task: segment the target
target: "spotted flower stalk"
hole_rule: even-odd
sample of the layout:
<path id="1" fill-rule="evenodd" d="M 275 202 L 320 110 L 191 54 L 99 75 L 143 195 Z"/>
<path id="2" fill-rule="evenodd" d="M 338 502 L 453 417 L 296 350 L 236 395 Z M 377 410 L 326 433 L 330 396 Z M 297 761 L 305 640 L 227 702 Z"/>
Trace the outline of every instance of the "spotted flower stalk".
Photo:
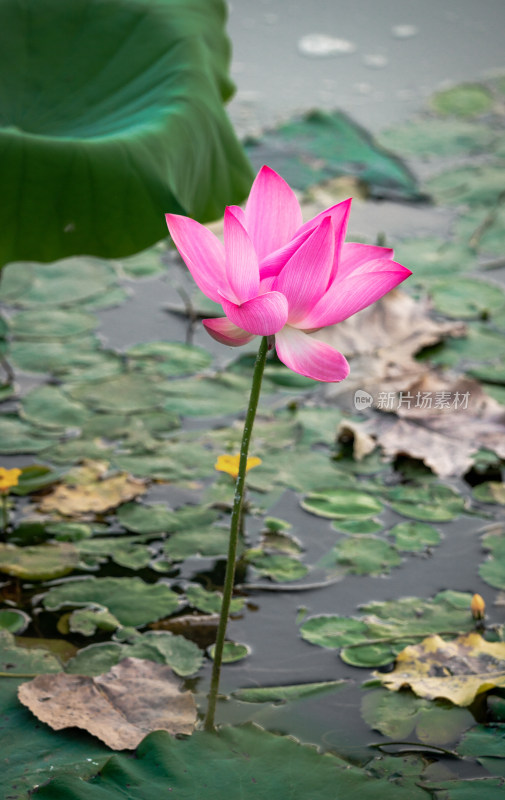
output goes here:
<path id="1" fill-rule="evenodd" d="M 343 354 L 328 344 L 317 339 L 317 330 L 340 322 L 375 302 L 409 276 L 411 271 L 394 261 L 392 249 L 362 244 L 345 242 L 351 199 L 337 204 L 304 223 L 298 200 L 289 185 L 273 170 L 264 165 L 257 175 L 245 207 L 228 206 L 224 216 L 224 243 L 200 223 L 181 215 L 167 214 L 166 221 L 173 241 L 199 288 L 212 300 L 221 305 L 223 317 L 202 320 L 205 328 L 214 339 L 233 347 L 247 344 L 258 335 L 262 338 L 255 365 L 250 401 L 245 421 L 232 515 L 227 566 L 205 727 L 213 730 L 224 641 L 232 591 L 249 444 L 256 411 L 267 352 L 274 345 L 280 360 L 293 371 L 319 381 L 338 383 L 349 375 L 349 366 Z"/>

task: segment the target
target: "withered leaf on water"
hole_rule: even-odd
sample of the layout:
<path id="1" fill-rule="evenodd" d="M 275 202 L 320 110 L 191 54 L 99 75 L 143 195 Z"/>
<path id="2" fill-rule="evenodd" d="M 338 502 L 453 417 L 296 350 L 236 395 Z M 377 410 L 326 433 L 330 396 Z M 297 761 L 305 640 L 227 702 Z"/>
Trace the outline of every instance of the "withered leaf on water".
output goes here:
<path id="1" fill-rule="evenodd" d="M 397 691 L 408 685 L 419 696 L 429 699 L 446 698 L 456 705 L 467 706 L 473 702 L 477 694 L 498 687 L 505 687 L 505 643 L 501 642 L 493 643 L 487 642 L 479 633 L 474 632 L 458 637 L 451 641 L 445 641 L 438 635 L 429 636 L 417 645 L 410 645 L 398 654 L 394 671 L 387 673 L 373 673 L 387 688 Z"/>
<path id="2" fill-rule="evenodd" d="M 172 734 L 192 734 L 196 720 L 196 707 L 193 695 L 189 692 L 181 692 L 179 680 L 175 678 L 170 667 L 138 658 L 127 658 L 103 675 L 91 677 L 61 673 L 42 675 L 20 686 L 18 692 L 19 700 L 41 720 L 57 731 L 71 726 L 81 728 L 100 739 L 113 750 L 134 749 L 147 734 L 155 730 L 165 730 Z"/>

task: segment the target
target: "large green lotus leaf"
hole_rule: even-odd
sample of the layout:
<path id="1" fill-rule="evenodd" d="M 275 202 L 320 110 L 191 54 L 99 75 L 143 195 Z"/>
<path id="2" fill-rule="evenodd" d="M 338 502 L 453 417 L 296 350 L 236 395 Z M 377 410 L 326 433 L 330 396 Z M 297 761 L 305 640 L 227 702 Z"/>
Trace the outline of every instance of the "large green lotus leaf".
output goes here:
<path id="1" fill-rule="evenodd" d="M 199 670 L 203 662 L 203 654 L 197 645 L 184 637 L 165 631 L 150 631 L 135 638 L 132 643 L 121 643 L 114 642 L 93 644 L 84 648 L 66 664 L 65 671 L 73 674 L 98 675 L 108 671 L 113 666 L 128 657 L 135 657 L 149 660 L 168 665 L 179 675 L 184 676 L 192 675 Z"/>
<path id="2" fill-rule="evenodd" d="M 162 341 L 143 343 L 135 346 L 126 351 L 127 358 L 131 359 L 132 364 L 135 368 L 145 372 L 153 372 L 162 376 L 172 377 L 199 372 L 209 366 L 213 357 L 203 348 L 186 344 Z"/>
<path id="3" fill-rule="evenodd" d="M 451 120 L 417 119 L 408 122 L 404 125 L 396 126 L 381 133 L 378 139 L 379 143 L 402 156 L 415 156 L 423 158 L 433 158 L 489 152 L 497 138 L 497 134 L 492 128 L 458 119 Z"/>
<path id="4" fill-rule="evenodd" d="M 85 334 L 94 330 L 98 325 L 98 319 L 93 315 L 77 310 L 53 309 L 42 309 L 19 311 L 10 321 L 10 327 L 12 335 L 20 339 L 33 339 L 37 340 L 41 338 L 56 339 L 65 339 Z"/>
<path id="5" fill-rule="evenodd" d="M 380 688 L 366 693 L 363 697 L 361 705 L 361 714 L 366 723 L 383 735 L 395 740 L 408 740 L 413 732 L 422 743 L 438 746 L 444 746 L 458 739 L 462 733 L 474 724 L 474 716 L 466 709 L 457 707 L 448 702 L 433 702 L 417 697 L 412 692 L 393 692 Z"/>
<path id="6" fill-rule="evenodd" d="M 307 496 L 301 503 L 302 508 L 315 515 L 333 519 L 367 519 L 374 516 L 382 511 L 383 507 L 380 501 L 365 492 L 340 489 L 335 489 Z"/>
<path id="7" fill-rule="evenodd" d="M 405 551 L 421 551 L 428 547 L 437 546 L 440 542 L 440 533 L 431 525 L 420 522 L 404 522 L 396 525 L 389 531 L 389 535 L 394 537 L 396 547 L 400 550 Z"/>
<path id="8" fill-rule="evenodd" d="M 180 597 L 165 584 L 147 584 L 139 578 L 91 578 L 67 583 L 51 588 L 44 598 L 43 602 L 46 609 L 50 610 L 91 605 L 98 605 L 106 608 L 125 626 L 140 626 L 157 620 L 174 612 L 179 605 Z"/>
<path id="9" fill-rule="evenodd" d="M 9 265 L 8 270 L 23 270 L 31 279 L 23 294 L 15 297 L 14 301 L 17 306 L 29 308 L 53 307 L 59 305 L 74 305 L 102 295 L 106 290 L 117 283 L 117 273 L 112 263 L 89 257 L 76 257 L 45 264 L 37 263 L 16 263 Z M 2 128 L 0 128 L 0 164 L 2 160 Z M 7 4 L 3 2 L 0 6 L 0 15 Z M 0 292 L 0 296 L 4 301 L 3 288 Z M 9 303 L 9 296 L 4 300 Z"/>
<path id="10" fill-rule="evenodd" d="M 429 795 L 418 786 L 420 768 L 412 774 L 382 774 L 375 768 L 375 760 L 364 768 L 356 767 L 332 754 L 322 754 L 312 747 L 305 747 L 291 737 L 277 736 L 251 724 L 235 728 L 227 727 L 214 734 L 198 730 L 190 737 L 176 739 L 160 731 L 147 736 L 139 746 L 135 759 L 121 755 L 113 756 L 95 778 L 88 782 L 78 778 L 58 777 L 38 791 L 39 800 L 150 800 L 155 796 L 164 797 L 170 788 L 179 800 L 221 800 L 232 793 L 243 800 L 271 800 L 274 796 L 288 800 L 340 800 L 357 796 L 365 800 L 382 800 L 386 797 L 392 800 L 429 800 Z"/>
<path id="11" fill-rule="evenodd" d="M 383 666 L 390 663 L 406 645 L 433 633 L 451 636 L 461 632 L 471 631 L 474 627 L 474 621 L 470 611 L 471 594 L 445 591 L 428 600 L 413 597 L 403 598 L 394 601 L 370 603 L 360 608 L 362 615 L 354 618 L 326 615 L 312 617 L 304 621 L 300 630 L 302 637 L 313 644 L 333 649 L 343 648 L 340 655 L 345 662 L 354 666 L 365 667 Z"/>
<path id="12" fill-rule="evenodd" d="M 90 415 L 90 410 L 83 405 L 68 398 L 57 386 L 42 386 L 34 389 L 23 399 L 21 413 L 23 418 L 33 425 L 51 429 L 62 430 L 69 428 L 78 428 Z"/>
<path id="13" fill-rule="evenodd" d="M 470 319 L 487 317 L 505 306 L 505 295 L 499 286 L 470 278 L 460 278 L 456 281 L 449 280 L 432 283 L 429 289 L 435 309 L 448 316 L 458 319 Z"/>
<path id="14" fill-rule="evenodd" d="M 415 520 L 430 522 L 445 522 L 454 519 L 464 511 L 466 504 L 465 498 L 459 495 L 450 487 L 440 484 L 433 483 L 418 486 L 412 485 L 394 487 L 388 491 L 388 499 L 391 506 L 397 513 Z"/>
<path id="15" fill-rule="evenodd" d="M 377 575 L 388 573 L 393 567 L 399 566 L 402 560 L 396 548 L 378 537 L 369 535 L 361 535 L 347 537 L 338 542 L 330 555 L 335 558 L 336 563 L 351 574 L 362 575 L 366 574 Z"/>
<path id="16" fill-rule="evenodd" d="M 491 110 L 493 103 L 493 94 L 484 86 L 480 84 L 468 83 L 458 85 L 435 93 L 431 99 L 431 105 L 439 114 L 446 115 L 453 115 L 457 117 L 473 117 L 484 113 Z"/>
<path id="17" fill-rule="evenodd" d="M 437 201 L 442 204 L 478 206 L 495 206 L 502 192 L 505 181 L 505 167 L 496 164 L 481 166 L 463 166 L 455 168 L 434 177 L 427 181 L 427 188 Z"/>
<path id="18" fill-rule="evenodd" d="M 0 452 L 4 454 L 37 453 L 46 448 L 52 443 L 51 439 L 45 438 L 46 432 L 41 436 L 38 430 L 15 416 L 5 415 L 0 418 Z"/>
<path id="19" fill-rule="evenodd" d="M 260 139 L 248 143 L 247 152 L 254 166 L 260 166 L 265 162 L 282 174 L 291 186 L 302 191 L 313 185 L 341 175 L 353 175 L 366 183 L 372 196 L 420 199 L 421 194 L 413 175 L 399 159 L 385 150 L 372 139 L 368 133 L 342 112 L 327 113 L 322 111 L 314 111 L 301 118 L 292 120 L 275 130 L 266 133 Z"/>
<path id="20" fill-rule="evenodd" d="M 3 235 L 0 264 L 16 260 L 50 261 L 76 252 L 115 257 L 136 253 L 167 235 L 163 212 L 186 213 L 203 221 L 219 218 L 226 204 L 240 202 L 250 188 L 251 172 L 221 104 L 233 91 L 226 72 L 230 49 L 224 30 L 225 4 L 220 0 L 75 0 L 69 5 L 59 0 L 3 0 L 0 6 L 0 29 L 10 31 L 0 54 L 2 125 L 0 132 L 0 159 L 4 198 L 0 220 Z"/>
<path id="21" fill-rule="evenodd" d="M 10 800 L 27 800 L 32 797 L 31 790 L 52 778 L 63 773 L 73 775 L 77 773 L 83 778 L 93 775 L 110 755 L 110 750 L 93 737 L 68 729 L 62 732 L 56 732 L 46 725 L 38 724 L 29 710 L 19 702 L 16 692 L 22 681 L 11 678 L 0 682 L 0 736 L 2 740 L 2 788 L 6 798 Z M 28 655 L 29 650 L 23 650 Z"/>
<path id="22" fill-rule="evenodd" d="M 77 566 L 79 559 L 75 546 L 71 543 L 65 542 L 57 542 L 57 543 L 18 547 L 12 544 L 0 543 L 0 572 L 26 580 L 37 581 L 55 579 L 71 573 Z"/>

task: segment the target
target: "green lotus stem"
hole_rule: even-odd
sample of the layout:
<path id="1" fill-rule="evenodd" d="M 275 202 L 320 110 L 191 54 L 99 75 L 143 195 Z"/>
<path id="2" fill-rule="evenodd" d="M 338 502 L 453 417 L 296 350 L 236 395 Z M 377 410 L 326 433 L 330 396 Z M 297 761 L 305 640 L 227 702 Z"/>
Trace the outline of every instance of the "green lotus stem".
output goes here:
<path id="1" fill-rule="evenodd" d="M 214 722 L 225 638 L 235 574 L 237 547 L 241 522 L 247 462 L 250 441 L 257 408 L 268 347 L 268 338 L 263 336 L 255 363 L 249 404 L 245 419 L 240 454 L 239 468 L 235 486 L 235 492 L 231 518 L 229 543 L 221 609 L 214 654 L 214 660 L 208 702 L 208 707 L 204 725 L 205 730 L 210 731 L 214 730 Z"/>

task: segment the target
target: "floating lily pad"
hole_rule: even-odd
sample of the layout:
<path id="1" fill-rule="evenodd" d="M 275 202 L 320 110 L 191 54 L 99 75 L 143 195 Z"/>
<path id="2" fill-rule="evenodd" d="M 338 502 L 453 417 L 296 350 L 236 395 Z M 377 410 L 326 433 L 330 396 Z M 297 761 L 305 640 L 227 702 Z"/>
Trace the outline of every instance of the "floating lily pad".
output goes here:
<path id="1" fill-rule="evenodd" d="M 367 535 L 374 534 L 383 529 L 383 525 L 380 523 L 372 519 L 362 520 L 358 519 L 358 520 L 353 519 L 349 520 L 337 520 L 332 523 L 332 527 L 339 531 L 356 536 L 359 535 Z"/>
<path id="2" fill-rule="evenodd" d="M 376 575 L 388 573 L 394 567 L 398 566 L 402 560 L 396 548 L 378 537 L 367 535 L 353 536 L 342 539 L 335 547 L 331 553 L 331 557 L 335 557 L 336 563 L 344 568 L 348 573 L 362 575 L 367 574 Z"/>
<path id="3" fill-rule="evenodd" d="M 171 535 L 164 546 L 164 553 L 166 557 L 172 560 L 177 561 L 196 556 L 209 557 L 224 556 L 228 553 L 229 532 L 228 528 L 216 526 L 210 526 L 206 527 L 202 526 L 194 530 L 182 531 Z"/>
<path id="4" fill-rule="evenodd" d="M 460 319 L 486 318 L 505 306 L 505 295 L 497 285 L 469 278 L 463 278 L 456 281 L 440 281 L 431 285 L 429 291 L 436 309 L 447 316 Z"/>
<path id="5" fill-rule="evenodd" d="M 160 533 L 174 530 L 174 524 L 177 520 L 175 513 L 164 504 L 145 505 L 138 503 L 130 503 L 122 505 L 118 510 L 117 515 L 122 525 L 129 530 L 140 533 Z"/>
<path id="6" fill-rule="evenodd" d="M 286 686 L 255 687 L 235 690 L 232 694 L 233 697 L 243 702 L 254 703 L 283 703 L 315 696 L 332 692 L 342 688 L 348 683 L 344 680 L 337 680 L 335 681 L 329 681 Z"/>
<path id="7" fill-rule="evenodd" d="M 216 614 L 220 613 L 222 602 L 222 594 L 219 592 L 210 592 L 198 584 L 191 584 L 185 587 L 185 595 L 189 604 L 195 608 L 205 613 Z M 244 598 L 231 598 L 230 613 L 235 614 L 241 611 L 245 604 Z"/>
<path id="8" fill-rule="evenodd" d="M 503 335 L 480 324 L 469 323 L 467 327 L 466 336 L 462 338 L 456 338 L 446 341 L 443 346 L 432 349 L 426 355 L 432 363 L 440 366 L 463 367 L 477 362 L 478 366 L 472 367 L 472 375 L 478 370 L 484 370 L 486 363 L 495 362 L 492 374 L 497 375 L 499 368 L 496 364 L 497 359 L 505 357 L 505 340 Z"/>
<path id="9" fill-rule="evenodd" d="M 79 427 L 90 414 L 89 410 L 83 405 L 68 398 L 59 388 L 52 386 L 42 386 L 31 391 L 22 401 L 22 416 L 33 425 L 52 429 L 63 430 L 70 428 Z"/>
<path id="10" fill-rule="evenodd" d="M 391 506 L 397 513 L 415 520 L 430 522 L 445 522 L 454 519 L 464 511 L 466 504 L 465 499 L 448 486 L 433 483 L 419 486 L 400 486 L 389 490 L 388 499 Z"/>
<path id="11" fill-rule="evenodd" d="M 145 659 L 168 665 L 178 674 L 182 676 L 192 675 L 200 669 L 203 661 L 203 654 L 196 644 L 183 637 L 164 631 L 150 631 L 136 637 L 131 643 L 103 643 L 93 644 L 80 650 L 78 654 L 66 664 L 66 671 L 73 674 L 96 675 L 106 672 L 113 666 L 125 658 L 132 657 Z"/>
<path id="12" fill-rule="evenodd" d="M 434 159 L 442 157 L 489 152 L 496 138 L 496 133 L 489 127 L 469 122 L 462 119 L 416 119 L 403 125 L 396 126 L 381 133 L 378 138 L 380 143 L 391 150 L 404 156 L 411 156 Z"/>
<path id="13" fill-rule="evenodd" d="M 78 563 L 78 554 L 72 543 L 60 542 L 21 547 L 11 544 L 0 543 L 0 572 L 26 580 L 36 581 L 49 580 L 70 574 L 76 567 Z"/>
<path id="14" fill-rule="evenodd" d="M 212 361 L 212 357 L 209 352 L 200 347 L 179 343 L 160 341 L 162 342 L 150 342 L 137 345 L 126 351 L 126 355 L 131 361 L 133 366 L 144 372 L 148 371 L 163 376 L 174 377 L 198 372 L 209 366 Z"/>
<path id="15" fill-rule="evenodd" d="M 133 570 L 141 569 L 148 566 L 152 558 L 152 554 L 147 546 L 138 542 L 134 537 L 101 537 L 90 540 L 86 538 L 75 544 L 81 560 L 81 565 L 93 568 L 109 559 L 120 566 Z"/>
<path id="16" fill-rule="evenodd" d="M 505 180 L 505 167 L 496 164 L 483 166 L 461 166 L 438 175 L 427 181 L 427 187 L 430 192 L 440 204 L 456 205 L 483 206 L 495 205 L 502 193 Z"/>
<path id="17" fill-rule="evenodd" d="M 117 274 L 111 263 L 93 258 L 80 256 L 76 258 L 70 258 L 45 264 L 36 263 L 26 266 L 32 279 L 27 289 L 23 294 L 16 297 L 16 305 L 26 308 L 76 304 L 100 295 L 117 281 Z M 16 268 L 21 268 L 17 263 Z"/>
<path id="18" fill-rule="evenodd" d="M 302 637 L 313 644 L 333 649 L 343 648 L 340 655 L 345 662 L 354 666 L 365 667 L 384 666 L 392 662 L 397 654 L 409 643 L 415 643 L 431 633 L 441 632 L 449 637 L 462 631 L 471 631 L 474 627 L 474 621 L 470 611 L 471 594 L 445 591 L 428 600 L 410 597 L 381 603 L 370 603 L 361 607 L 361 616 L 353 618 L 333 615 L 314 616 L 304 621 L 300 629 Z"/>
<path id="19" fill-rule="evenodd" d="M 126 258 L 121 259 L 120 264 L 122 270 L 127 277 L 135 279 L 151 277 L 157 276 L 161 273 L 166 271 L 167 265 L 163 260 L 162 256 L 166 252 L 164 248 L 159 246 L 155 246 Z"/>
<path id="20" fill-rule="evenodd" d="M 459 739 L 462 733 L 474 724 L 474 716 L 466 709 L 456 707 L 449 703 L 434 703 L 417 697 L 409 692 L 397 692 L 393 693 L 383 689 L 376 689 L 364 695 L 361 706 L 361 713 L 366 723 L 383 735 L 395 740 L 408 740 L 413 732 L 422 743 L 438 746 L 444 746 Z"/>
<path id="21" fill-rule="evenodd" d="M 222 658 L 222 663 L 233 663 L 244 659 L 250 654 L 251 650 L 247 645 L 243 644 L 226 641 L 224 644 Z M 209 654 L 212 659 L 214 659 L 215 649 L 215 644 L 209 648 Z"/>
<path id="22" fill-rule="evenodd" d="M 458 240 L 465 242 L 475 250 L 493 256 L 501 256 L 505 247 L 505 210 L 501 205 L 500 207 L 472 209 L 458 218 L 455 224 L 454 232 Z"/>
<path id="23" fill-rule="evenodd" d="M 18 634 L 23 632 L 27 628 L 31 621 L 30 617 L 23 611 L 16 609 L 4 609 L 0 609 L 0 630 L 6 630 L 12 633 Z"/>
<path id="24" fill-rule="evenodd" d="M 480 484 L 473 489 L 473 494 L 476 499 L 482 502 L 489 503 L 496 503 L 501 505 L 505 505 L 505 486 L 504 482 L 492 481 Z"/>
<path id="25" fill-rule="evenodd" d="M 492 531 L 484 536 L 482 540 L 484 548 L 490 552 L 488 559 L 481 564 L 479 568 L 479 574 L 482 579 L 492 586 L 501 589 L 505 589 L 505 534 L 501 531 L 496 532 Z"/>
<path id="26" fill-rule="evenodd" d="M 48 447 L 53 441 L 46 434 L 40 435 L 38 430 L 17 417 L 5 414 L 0 419 L 0 452 L 4 454 L 37 453 Z"/>
<path id="27" fill-rule="evenodd" d="M 371 495 L 364 492 L 336 489 L 308 495 L 301 503 L 302 508 L 318 516 L 334 519 L 354 519 L 362 520 L 370 518 L 381 512 L 383 508 L 381 502 Z"/>
<path id="28" fill-rule="evenodd" d="M 187 416 L 219 416 L 240 413 L 247 405 L 251 381 L 230 373 L 212 377 L 208 377 L 169 381 L 165 386 L 165 395 L 164 408 L 168 411 Z"/>
<path id="29" fill-rule="evenodd" d="M 96 382 L 69 387 L 68 392 L 72 398 L 94 409 L 105 411 L 130 414 L 159 408 L 163 402 L 163 393 L 157 380 L 154 376 L 148 377 L 138 373 L 127 373 Z"/>
<path id="30" fill-rule="evenodd" d="M 47 372 L 60 376 L 64 376 L 66 380 L 74 382 L 81 380 L 97 380 L 118 374 L 122 368 L 122 364 L 118 356 L 111 352 L 100 349 L 100 343 L 97 337 L 91 336 L 84 336 L 67 341 L 13 341 L 10 352 L 13 363 L 21 369 L 31 372 Z"/>
<path id="31" fill-rule="evenodd" d="M 468 245 L 453 243 L 434 237 L 421 237 L 419 238 L 405 239 L 395 243 L 395 258 L 401 263 L 411 265 L 413 272 L 411 279 L 412 283 L 426 285 L 429 290 L 433 281 L 439 281 L 441 274 L 446 275 L 450 273 L 460 273 L 476 267 L 476 257 Z"/>
<path id="32" fill-rule="evenodd" d="M 119 621 L 106 609 L 97 608 L 82 608 L 74 610 L 68 617 L 68 630 L 74 633 L 78 633 L 84 636 L 91 636 L 95 634 L 97 630 L 111 632 L 115 631 L 120 625 Z"/>
<path id="33" fill-rule="evenodd" d="M 18 312 L 9 323 L 12 335 L 20 339 L 66 339 L 70 337 L 80 336 L 92 332 L 98 325 L 98 320 L 95 316 L 77 310 L 53 309 L 47 309 L 43 308 Z"/>
<path id="34" fill-rule="evenodd" d="M 268 577 L 277 582 L 287 582 L 303 578 L 309 571 L 308 567 L 295 558 L 287 555 L 267 555 L 255 556 L 249 559 L 249 563 L 261 574 Z"/>
<path id="35" fill-rule="evenodd" d="M 45 608 L 52 611 L 80 606 L 97 605 L 106 608 L 125 626 L 140 626 L 169 615 L 179 607 L 180 597 L 165 584 L 147 584 L 139 578 L 90 578 L 52 587 L 43 599 Z"/>
<path id="36" fill-rule="evenodd" d="M 419 522 L 405 522 L 395 525 L 388 533 L 394 537 L 396 546 L 399 550 L 408 551 L 421 551 L 428 547 L 439 545 L 441 539 L 440 534 L 433 526 Z"/>
<path id="37" fill-rule="evenodd" d="M 28 675 L 44 673 L 52 673 L 61 671 L 62 667 L 60 661 L 46 649 L 41 648 L 30 648 L 20 647 L 16 645 L 13 634 L 4 629 L 0 629 L 0 671 L 9 675 Z M 4 683 L 3 679 L 0 683 Z"/>
<path id="38" fill-rule="evenodd" d="M 493 104 L 493 96 L 489 90 L 480 84 L 466 83 L 435 93 L 431 99 L 431 104 L 438 113 L 444 115 L 453 115 L 459 117 L 473 117 L 486 112 L 492 108 Z"/>

